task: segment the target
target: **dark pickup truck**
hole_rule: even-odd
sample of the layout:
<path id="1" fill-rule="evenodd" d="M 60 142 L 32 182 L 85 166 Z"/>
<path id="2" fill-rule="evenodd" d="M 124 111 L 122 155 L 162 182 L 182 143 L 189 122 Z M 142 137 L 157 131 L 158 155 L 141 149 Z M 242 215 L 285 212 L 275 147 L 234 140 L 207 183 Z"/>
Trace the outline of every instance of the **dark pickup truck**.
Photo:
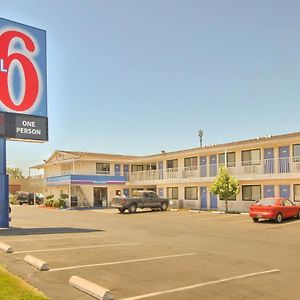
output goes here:
<path id="1" fill-rule="evenodd" d="M 135 213 L 138 207 L 139 208 L 150 208 L 154 210 L 159 209 L 163 211 L 167 210 L 169 206 L 169 200 L 166 198 L 161 198 L 155 193 L 151 191 L 138 191 L 134 193 L 132 197 L 120 196 L 118 196 L 114 197 L 111 203 L 111 207 L 117 208 L 120 212 L 120 213 L 124 213 L 126 209 L 127 209 L 129 213 Z"/>

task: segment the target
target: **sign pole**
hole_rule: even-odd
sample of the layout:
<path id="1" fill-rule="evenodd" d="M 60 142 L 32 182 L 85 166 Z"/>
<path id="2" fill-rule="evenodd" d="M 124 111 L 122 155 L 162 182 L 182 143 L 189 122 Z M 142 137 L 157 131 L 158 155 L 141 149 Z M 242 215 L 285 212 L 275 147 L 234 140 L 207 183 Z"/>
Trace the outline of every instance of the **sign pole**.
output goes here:
<path id="1" fill-rule="evenodd" d="M 6 173 L 6 139 L 4 138 L 0 138 L 0 228 L 8 228 L 9 226 L 9 183 L 8 176 Z"/>

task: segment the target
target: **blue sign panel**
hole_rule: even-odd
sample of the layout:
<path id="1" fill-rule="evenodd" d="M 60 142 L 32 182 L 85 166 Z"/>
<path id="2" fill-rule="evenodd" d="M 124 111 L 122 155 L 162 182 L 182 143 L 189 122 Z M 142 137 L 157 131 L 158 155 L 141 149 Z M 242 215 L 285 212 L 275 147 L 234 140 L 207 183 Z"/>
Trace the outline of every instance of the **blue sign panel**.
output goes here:
<path id="1" fill-rule="evenodd" d="M 0 19 L 0 111 L 10 113 L 31 115 L 32 116 L 47 117 L 47 85 L 46 62 L 46 32 L 43 30 L 1 18 Z"/>

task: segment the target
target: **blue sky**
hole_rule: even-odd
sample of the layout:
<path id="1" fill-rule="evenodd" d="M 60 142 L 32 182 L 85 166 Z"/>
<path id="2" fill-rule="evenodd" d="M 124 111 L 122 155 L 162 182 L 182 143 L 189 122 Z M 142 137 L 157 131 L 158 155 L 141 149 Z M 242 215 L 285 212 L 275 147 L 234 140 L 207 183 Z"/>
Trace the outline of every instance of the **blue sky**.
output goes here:
<path id="1" fill-rule="evenodd" d="M 8 142 L 7 151 L 9 166 L 23 168 L 26 174 L 30 165 L 37 164 L 48 157 L 56 149 L 140 155 L 195 147 L 199 145 L 198 129 L 204 129 L 204 144 L 215 144 L 267 135 L 300 131 L 299 115 L 300 99 L 300 1 L 266 0 L 180 0 L 126 0 L 112 1 L 90 0 L 18 0 L 0 1 L 1 17 L 45 29 L 47 34 L 49 142 L 42 144 Z"/>

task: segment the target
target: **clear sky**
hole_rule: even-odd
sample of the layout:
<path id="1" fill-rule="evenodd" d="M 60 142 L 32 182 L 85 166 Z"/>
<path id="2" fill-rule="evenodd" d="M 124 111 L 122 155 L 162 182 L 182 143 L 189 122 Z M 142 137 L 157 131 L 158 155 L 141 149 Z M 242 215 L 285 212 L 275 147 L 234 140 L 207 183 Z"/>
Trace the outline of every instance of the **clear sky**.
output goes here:
<path id="1" fill-rule="evenodd" d="M 45 29 L 47 33 L 49 142 L 42 144 L 8 142 L 7 151 L 9 167 L 22 167 L 27 174 L 29 166 L 37 164 L 48 158 L 55 149 L 141 155 L 195 147 L 199 146 L 198 129 L 204 129 L 204 144 L 215 144 L 267 135 L 300 131 L 299 113 L 300 103 L 300 0 L 122 0 L 114 1 L 92 0 L 0 0 L 1 17 Z"/>

